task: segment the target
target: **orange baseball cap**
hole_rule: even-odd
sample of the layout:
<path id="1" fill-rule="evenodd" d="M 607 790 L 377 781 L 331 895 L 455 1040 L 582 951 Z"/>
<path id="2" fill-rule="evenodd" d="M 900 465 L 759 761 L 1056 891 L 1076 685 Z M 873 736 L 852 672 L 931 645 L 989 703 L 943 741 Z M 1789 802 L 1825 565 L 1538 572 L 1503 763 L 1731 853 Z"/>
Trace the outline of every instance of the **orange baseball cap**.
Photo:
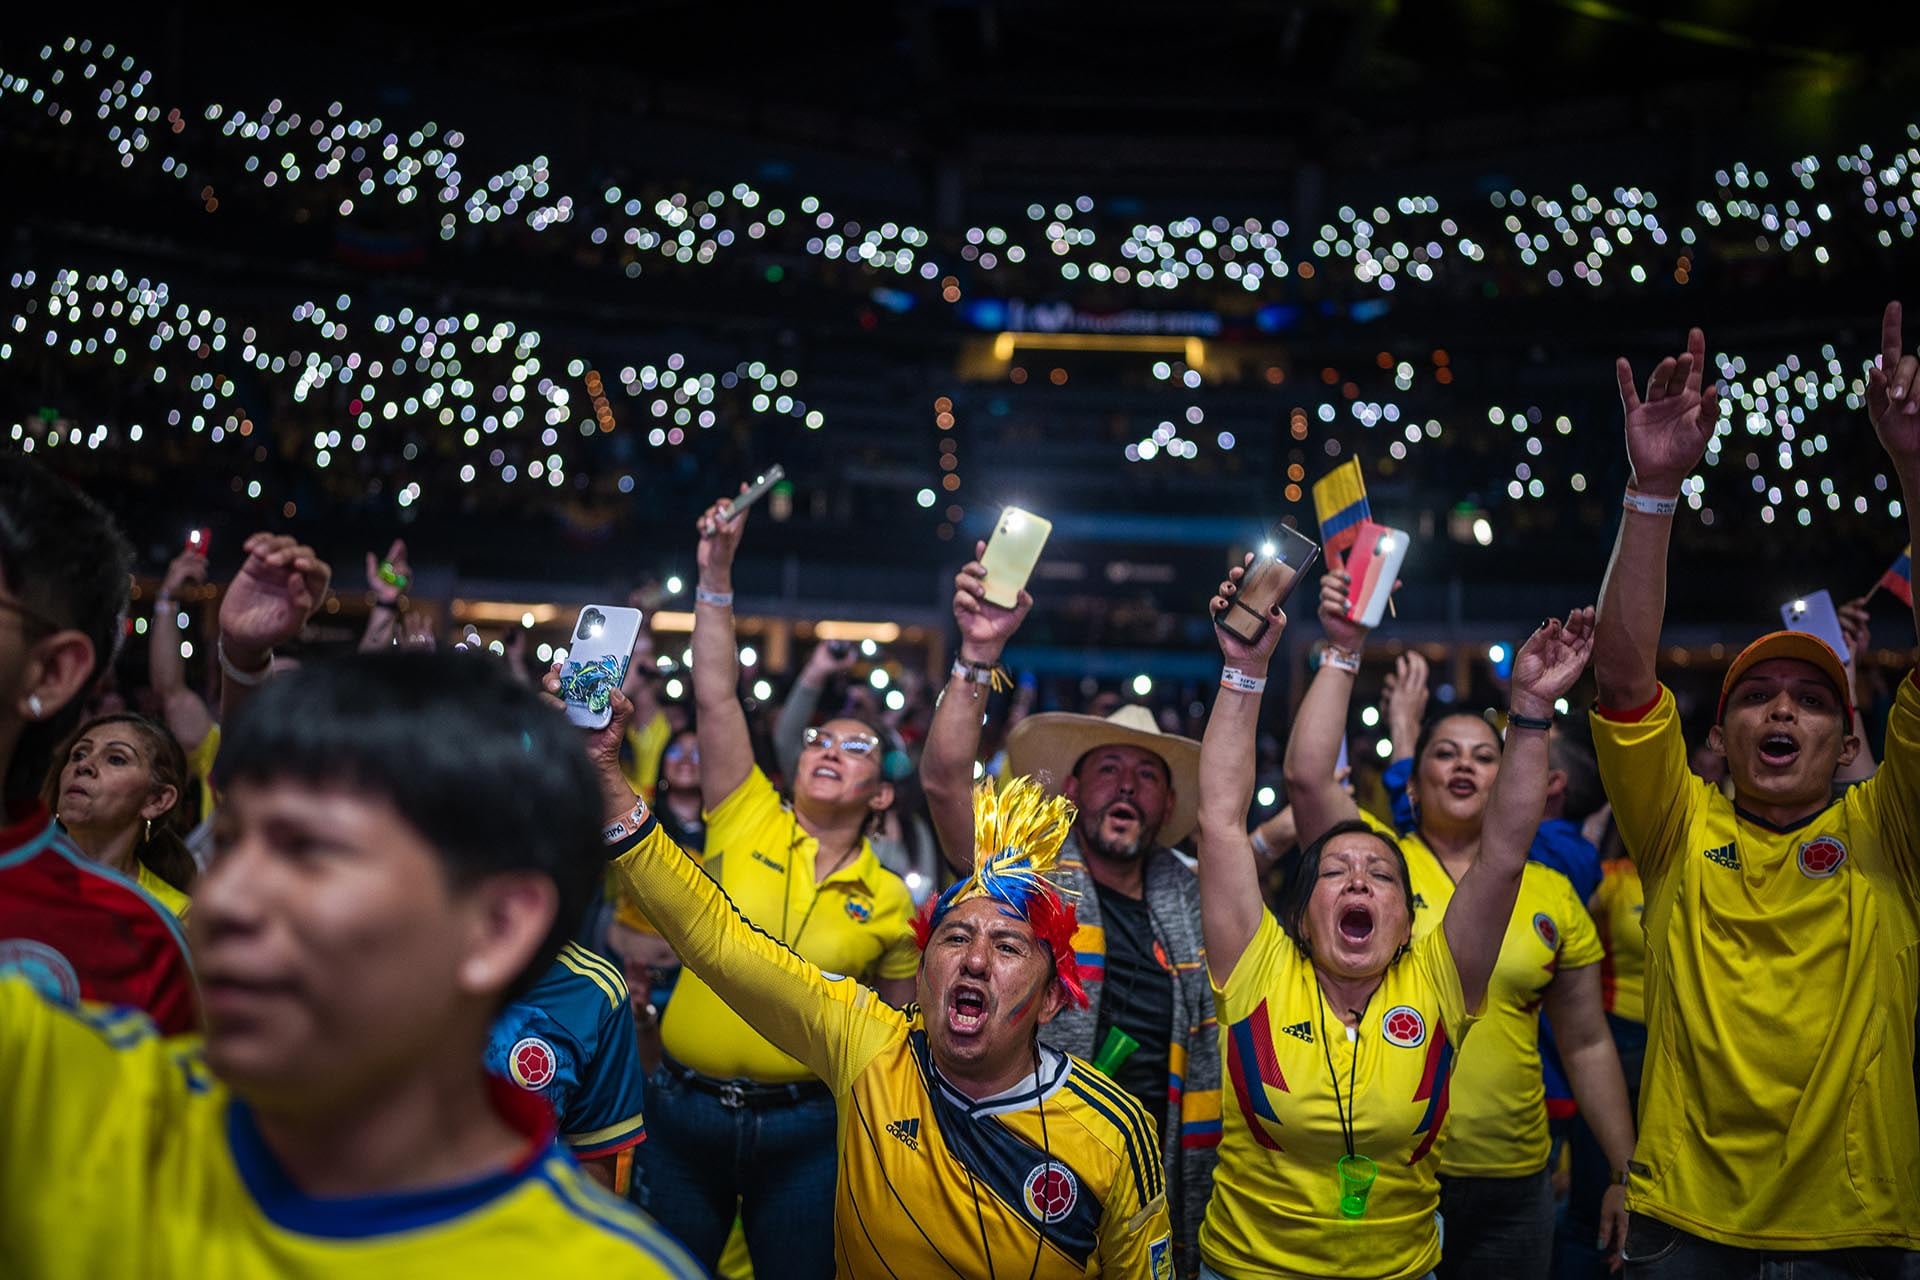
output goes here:
<path id="1" fill-rule="evenodd" d="M 1754 641 L 1738 654 L 1728 668 L 1724 678 L 1716 712 L 1716 724 L 1723 721 L 1726 701 L 1734 687 L 1756 664 L 1775 659 L 1787 659 L 1806 663 L 1814 667 L 1833 686 L 1843 705 L 1845 720 L 1851 725 L 1853 713 L 1848 678 L 1843 664 L 1834 650 L 1823 640 L 1809 633 L 1790 630 L 1779 630 L 1767 634 Z"/>

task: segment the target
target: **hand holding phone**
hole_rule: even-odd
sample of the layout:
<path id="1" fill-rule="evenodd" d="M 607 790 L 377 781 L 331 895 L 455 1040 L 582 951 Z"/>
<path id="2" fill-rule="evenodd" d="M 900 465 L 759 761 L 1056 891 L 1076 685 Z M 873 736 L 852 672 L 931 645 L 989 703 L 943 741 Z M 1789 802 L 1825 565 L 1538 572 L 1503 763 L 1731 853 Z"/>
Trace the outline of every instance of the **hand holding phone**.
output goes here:
<path id="1" fill-rule="evenodd" d="M 979 563 L 985 571 L 982 594 L 988 602 L 1005 609 L 1015 608 L 1048 539 L 1052 526 L 1050 521 L 1016 507 L 1007 507 L 1003 511 Z"/>
<path id="2" fill-rule="evenodd" d="M 1271 609 L 1285 602 L 1297 582 L 1305 575 L 1319 554 L 1318 545 L 1288 526 L 1276 525 L 1263 542 L 1238 584 L 1238 589 L 1215 616 L 1216 625 L 1249 645 L 1257 645 L 1271 622 Z"/>
<path id="3" fill-rule="evenodd" d="M 1378 626 L 1383 617 L 1411 540 L 1407 533 L 1366 520 L 1359 525 L 1357 537 L 1346 558 L 1346 571 L 1350 578 L 1348 619 L 1370 629 Z"/>
<path id="4" fill-rule="evenodd" d="M 768 493 L 777 484 L 786 477 L 783 467 L 776 463 L 737 496 L 722 503 L 720 509 L 715 518 L 718 522 L 730 522 L 738 517 Z M 717 530 L 717 525 L 710 523 L 702 527 L 703 536 L 711 536 Z"/>
<path id="5" fill-rule="evenodd" d="M 560 671 L 559 695 L 566 706 L 568 720 L 578 726 L 591 729 L 604 728 L 611 720 L 613 694 L 619 690 L 625 678 L 641 625 L 640 610 L 608 605 L 589 605 L 581 611 L 569 640 L 567 657 Z"/>
<path id="6" fill-rule="evenodd" d="M 209 553 L 212 529 L 205 527 L 188 530 L 184 549 L 205 559 Z"/>
<path id="7" fill-rule="evenodd" d="M 1844 665 L 1852 659 L 1831 593 L 1825 589 L 1791 600 L 1781 606 L 1781 613 L 1784 625 L 1787 629 L 1810 634 L 1829 644 Z"/>

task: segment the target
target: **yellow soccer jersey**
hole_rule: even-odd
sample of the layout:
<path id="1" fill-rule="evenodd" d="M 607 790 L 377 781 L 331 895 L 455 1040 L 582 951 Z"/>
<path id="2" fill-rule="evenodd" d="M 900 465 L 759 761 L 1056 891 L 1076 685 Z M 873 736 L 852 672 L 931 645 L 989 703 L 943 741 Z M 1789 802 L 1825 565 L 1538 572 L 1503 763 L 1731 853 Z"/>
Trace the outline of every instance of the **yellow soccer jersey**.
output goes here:
<path id="1" fill-rule="evenodd" d="M 1605 953 L 1602 974 L 1603 1001 L 1608 1012 L 1635 1022 L 1644 1022 L 1643 986 L 1646 961 L 1646 942 L 1643 928 L 1644 888 L 1637 869 L 1630 858 L 1613 858 L 1602 864 L 1603 877 L 1591 907 Z"/>
<path id="2" fill-rule="evenodd" d="M 1793 829 L 1781 830 L 1749 815 L 1691 774 L 1673 695 L 1663 688 L 1653 710 L 1632 724 L 1593 716 L 1596 751 L 1619 831 L 1645 886 L 1647 1054 L 1628 1208 L 1715 1241 L 1750 1249 L 1920 1248 L 1920 1122 L 1915 1103 L 1916 952 L 1920 946 L 1920 693 L 1911 676 L 1902 682 L 1888 723 L 1885 757 L 1876 775 Z"/>
<path id="3" fill-rule="evenodd" d="M 710 813 L 705 864 L 745 918 L 821 968 L 866 981 L 914 976 L 919 959 L 912 933 L 913 900 L 901 877 L 881 866 L 866 840 L 851 863 L 817 884 L 815 878 L 816 841 L 804 832 L 763 773 L 756 767 L 738 789 Z M 691 1069 L 718 1079 L 746 1078 L 771 1083 L 807 1081 L 813 1073 L 754 1029 L 690 967 L 680 976 L 661 1023 L 665 1051 Z"/>
<path id="4" fill-rule="evenodd" d="M 1462 1050 L 1455 1072 L 1454 1106 L 1441 1149 L 1440 1172 L 1450 1177 L 1520 1177 L 1544 1168 L 1551 1146 L 1539 1049 L 1538 1017 L 1545 989 L 1559 970 L 1601 962 L 1604 954 L 1592 918 L 1564 873 L 1529 860 L 1489 985 L 1472 1048 Z M 1415 889 L 1414 931 L 1416 939 L 1438 928 L 1456 885 L 1437 857 L 1416 833 L 1400 837 Z"/>
<path id="5" fill-rule="evenodd" d="M 48 1003 L 21 979 L 0 978 L 0 1177 L 0 1275 L 50 1280 L 92 1280 L 96 1277 L 316 1280 L 435 1280 L 447 1276 L 691 1278 L 701 1273 L 691 1259 L 643 1215 L 594 1185 L 553 1142 L 550 1116 L 503 1083 L 495 1094 L 503 1113 L 530 1133 L 529 1155 L 521 1166 L 459 1185 L 412 1193 L 321 1199 L 299 1193 L 271 1155 L 244 1106 L 207 1072 L 193 1036 L 162 1042 L 144 1016 L 124 1010 L 71 1012 Z"/>
<path id="6" fill-rule="evenodd" d="M 189 896 L 164 880 L 136 859 L 135 866 L 136 874 L 134 878 L 140 887 L 157 900 L 177 919 L 184 920 L 191 905 Z"/>
<path id="7" fill-rule="evenodd" d="M 1212 1196 L 1199 1236 L 1206 1264 L 1240 1280 L 1337 1276 L 1392 1280 L 1425 1275 L 1439 1260 L 1437 1153 L 1433 1147 L 1447 1119 L 1450 1081 L 1460 1041 L 1470 1024 L 1456 968 L 1442 930 L 1432 930 L 1390 967 L 1351 1040 L 1336 1014 L 1327 1010 L 1313 966 L 1265 911 L 1254 938 L 1225 983 L 1214 987 L 1227 1081 L 1224 1130 Z M 1339 1214 L 1336 1163 L 1347 1152 L 1338 1108 L 1350 1101 L 1355 1153 L 1373 1158 L 1379 1169 L 1363 1218 L 1349 1220 Z"/>
<path id="8" fill-rule="evenodd" d="M 821 970 L 756 928 L 649 816 L 616 864 L 631 891 L 679 954 L 757 1028 L 830 1086 L 839 1108 L 835 1225 L 837 1274 L 844 1280 L 942 1276 L 1153 1277 L 1171 1276 L 1171 1240 L 1158 1142 L 1144 1108 L 1084 1062 L 1046 1049 L 1039 1071 L 1003 1095 L 975 1102 L 947 1085 L 932 1064 L 920 1012 L 892 1009 L 868 987 Z"/>

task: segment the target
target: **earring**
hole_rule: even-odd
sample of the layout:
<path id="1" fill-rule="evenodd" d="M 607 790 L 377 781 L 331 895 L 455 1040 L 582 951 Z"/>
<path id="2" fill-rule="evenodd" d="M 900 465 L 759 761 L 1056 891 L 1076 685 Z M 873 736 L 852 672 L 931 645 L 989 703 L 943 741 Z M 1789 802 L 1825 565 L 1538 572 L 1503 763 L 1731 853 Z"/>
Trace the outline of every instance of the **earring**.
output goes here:
<path id="1" fill-rule="evenodd" d="M 144 842 L 150 843 L 152 838 L 152 819 L 144 819 Z"/>
<path id="2" fill-rule="evenodd" d="M 42 717 L 44 713 L 42 702 L 38 694 L 30 694 L 27 700 L 27 704 L 30 717 L 36 720 Z"/>

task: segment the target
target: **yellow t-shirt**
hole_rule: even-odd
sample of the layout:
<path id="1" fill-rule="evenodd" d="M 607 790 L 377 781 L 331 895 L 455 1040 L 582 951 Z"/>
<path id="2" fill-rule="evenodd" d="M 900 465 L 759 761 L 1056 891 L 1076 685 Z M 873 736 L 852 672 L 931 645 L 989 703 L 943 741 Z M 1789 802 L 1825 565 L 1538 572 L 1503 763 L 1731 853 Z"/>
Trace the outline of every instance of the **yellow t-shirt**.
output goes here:
<path id="1" fill-rule="evenodd" d="M 1456 1101 L 1441 1150 L 1440 1172 L 1450 1177 L 1520 1177 L 1544 1169 L 1551 1146 L 1539 1049 L 1538 1017 L 1545 990 L 1558 971 L 1600 962 L 1604 954 L 1591 917 L 1564 873 L 1529 860 L 1489 985 L 1472 1049 L 1462 1049 L 1456 1069 Z M 1415 891 L 1414 932 L 1416 939 L 1438 928 L 1456 885 L 1438 858 L 1417 832 L 1399 836 Z"/>
<path id="2" fill-rule="evenodd" d="M 1437 1153 L 1433 1147 L 1447 1119 L 1450 1081 L 1461 1039 L 1471 1023 L 1444 931 L 1432 930 L 1390 967 L 1365 1010 L 1355 1040 L 1326 1005 L 1311 963 L 1265 911 L 1253 940 L 1223 985 L 1214 984 L 1225 1073 L 1225 1119 L 1213 1191 L 1198 1238 L 1205 1263 L 1239 1280 L 1339 1276 L 1397 1280 L 1426 1274 L 1439 1260 Z M 1349 1103 L 1355 1152 L 1375 1160 L 1379 1169 L 1362 1219 L 1340 1216 L 1336 1164 L 1347 1151 L 1335 1094 Z"/>
<path id="3" fill-rule="evenodd" d="M 867 841 L 848 865 L 816 885 L 814 862 L 819 843 L 807 834 L 759 768 L 708 815 L 706 867 L 747 920 L 822 969 L 862 980 L 912 978 L 918 971 L 919 955 L 912 932 L 912 898 L 901 877 L 881 866 Z M 712 1077 L 778 1083 L 806 1081 L 815 1073 L 757 1033 L 692 970 L 683 971 L 661 1022 L 664 1050 L 687 1067 Z"/>
<path id="4" fill-rule="evenodd" d="M 1920 1249 L 1920 1120 L 1915 1104 L 1914 1029 L 1920 949 L 1920 687 L 1903 680 L 1888 722 L 1885 756 L 1876 775 L 1789 831 L 1739 813 L 1732 802 L 1691 775 L 1673 695 L 1663 689 L 1654 710 L 1634 724 L 1592 716 L 1596 752 L 1619 831 L 1645 885 L 1647 1054 L 1628 1208 L 1709 1239 L 1742 1248 L 1799 1250 L 1881 1246 Z"/>
<path id="5" fill-rule="evenodd" d="M 1630 858 L 1614 858 L 1602 864 L 1603 879 L 1594 896 L 1592 910 L 1606 955 L 1603 961 L 1602 980 L 1603 999 L 1608 1012 L 1635 1022 L 1644 1022 L 1643 986 L 1646 961 L 1646 941 L 1643 928 L 1644 888 L 1636 867 Z"/>
<path id="6" fill-rule="evenodd" d="M 269 1276 L 292 1280 L 435 1280 L 448 1275 L 505 1275 L 529 1279 L 598 1276 L 680 1280 L 701 1274 L 694 1262 L 646 1217 L 583 1175 L 556 1143 L 536 1147 L 523 1165 L 456 1186 L 364 1197 L 309 1197 L 298 1191 L 270 1154 L 247 1109 L 205 1068 L 197 1036 L 158 1040 L 144 1015 L 126 1009 L 73 1011 L 53 1006 L 18 977 L 0 979 L 0 1187 L 0 1275 L 56 1280 L 126 1277 L 231 1280 Z"/>
<path id="7" fill-rule="evenodd" d="M 201 741 L 186 753 L 189 776 L 195 781 L 200 790 L 199 822 L 205 822 L 214 813 L 216 797 L 211 779 L 221 740 L 221 727 L 216 723 L 211 725 Z"/>
<path id="8" fill-rule="evenodd" d="M 191 904 L 190 897 L 162 879 L 136 858 L 135 863 L 136 873 L 135 880 L 141 888 L 158 901 L 177 919 L 185 919 Z"/>
<path id="9" fill-rule="evenodd" d="M 1040 1068 L 1004 1094 L 972 1101 L 947 1084 L 934 1064 L 919 1009 L 895 1010 L 867 986 L 821 970 L 752 925 L 690 858 L 649 819 L 614 864 L 685 964 L 688 977 L 696 974 L 833 1091 L 838 1111 L 835 1235 L 836 1273 L 843 1280 L 1031 1275 L 1036 1280 L 1081 1280 L 1092 1276 L 1170 1280 L 1171 1238 L 1159 1145 L 1144 1107 L 1081 1060 L 1043 1049 Z"/>
<path id="10" fill-rule="evenodd" d="M 625 734 L 626 757 L 622 761 L 622 771 L 637 794 L 652 804 L 662 762 L 662 754 L 674 731 L 664 712 L 659 712 L 645 726 L 630 725 Z"/>

